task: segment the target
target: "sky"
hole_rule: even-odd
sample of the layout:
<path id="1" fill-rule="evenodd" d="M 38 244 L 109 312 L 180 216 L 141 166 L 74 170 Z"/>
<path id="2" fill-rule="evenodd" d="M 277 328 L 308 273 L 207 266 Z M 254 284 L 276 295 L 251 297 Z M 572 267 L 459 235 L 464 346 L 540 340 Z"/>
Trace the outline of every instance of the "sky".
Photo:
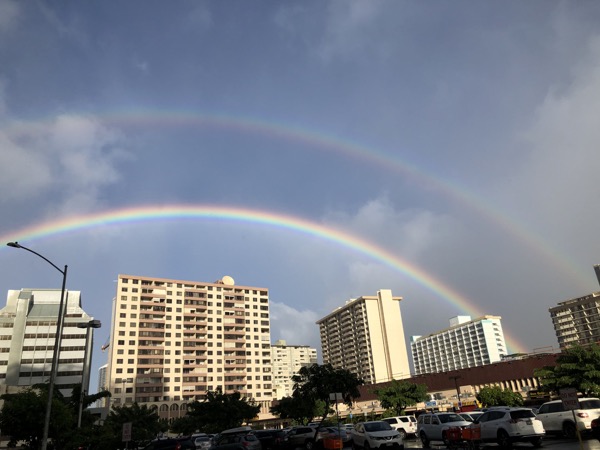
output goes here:
<path id="1" fill-rule="evenodd" d="M 600 290 L 592 265 L 600 263 L 598 184 L 600 128 L 600 3 L 593 1 L 422 2 L 418 1 L 151 1 L 0 1 L 0 239 L 20 242 L 68 270 L 67 289 L 82 291 L 82 307 L 104 325 L 96 331 L 91 388 L 95 389 L 96 369 L 108 359 L 99 347 L 107 342 L 118 274 L 213 282 L 228 274 L 240 285 L 269 288 L 271 304 L 271 339 L 320 348 L 317 320 L 349 300 L 387 288 L 400 297 L 406 339 L 447 328 L 453 315 L 500 315 L 509 351 L 541 351 L 558 347 L 548 309 L 560 302 Z M 60 289 L 61 274 L 25 251 L 0 246 L 0 292 L 28 287 Z"/>

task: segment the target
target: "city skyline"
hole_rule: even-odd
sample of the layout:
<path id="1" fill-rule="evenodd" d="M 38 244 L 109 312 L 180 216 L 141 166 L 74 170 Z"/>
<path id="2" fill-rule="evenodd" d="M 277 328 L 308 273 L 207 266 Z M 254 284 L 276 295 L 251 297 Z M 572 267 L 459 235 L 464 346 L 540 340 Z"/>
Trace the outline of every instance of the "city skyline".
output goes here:
<path id="1" fill-rule="evenodd" d="M 600 193 L 595 177 L 600 161 L 595 113 L 600 100 L 600 3 L 507 1 L 501 4 L 337 1 L 282 4 L 265 0 L 252 5 L 242 2 L 92 2 L 51 5 L 7 0 L 0 3 L 0 193 L 2 242 L 19 241 L 61 266 L 69 265 L 68 289 L 82 292 L 82 308 L 104 325 L 95 332 L 94 374 L 107 358 L 99 349 L 108 340 L 111 307 L 119 272 L 178 279 L 216 280 L 228 273 L 240 284 L 266 286 L 270 292 L 272 339 L 320 348 L 317 320 L 349 300 L 387 288 L 401 297 L 405 336 L 424 335 L 441 328 L 456 315 L 500 315 L 509 352 L 559 347 L 548 310 L 560 302 L 600 290 L 592 265 L 600 263 L 600 247 L 595 226 L 600 214 L 594 206 Z M 60 277 L 42 261 L 4 246 L 0 247 L 0 289 L 60 288 Z"/>

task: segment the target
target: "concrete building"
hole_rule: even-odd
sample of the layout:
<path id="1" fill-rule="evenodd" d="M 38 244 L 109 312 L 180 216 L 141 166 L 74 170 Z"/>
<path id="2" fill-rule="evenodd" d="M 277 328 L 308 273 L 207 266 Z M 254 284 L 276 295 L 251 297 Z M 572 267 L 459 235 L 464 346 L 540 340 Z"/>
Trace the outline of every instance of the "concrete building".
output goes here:
<path id="1" fill-rule="evenodd" d="M 323 362 L 332 364 L 335 368 L 344 368 L 356 374 L 369 384 L 410 377 L 410 370 L 399 303 L 403 297 L 393 297 L 390 290 L 379 290 L 376 296 L 363 296 L 349 301 L 344 305 L 318 321 L 323 355 Z"/>
<path id="2" fill-rule="evenodd" d="M 576 344 L 583 345 L 600 341 L 600 291 L 595 293 L 561 302 L 555 307 L 549 309 L 557 338 L 561 350 Z M 598 273 L 598 266 L 596 266 L 596 272 Z"/>
<path id="3" fill-rule="evenodd" d="M 108 364 L 103 364 L 98 370 L 98 376 L 97 393 L 107 389 L 108 383 Z M 97 401 L 95 406 L 100 408 L 108 406 L 108 398 L 102 398 Z"/>
<path id="4" fill-rule="evenodd" d="M 457 316 L 451 319 L 449 328 L 424 336 L 412 336 L 411 341 L 411 347 L 415 372 L 416 375 L 452 371 L 486 365 L 500 360 L 507 355 L 506 346 L 501 324 L 501 317 L 488 315 L 472 320 L 470 316 Z"/>
<path id="5" fill-rule="evenodd" d="M 304 345 L 288 345 L 285 340 L 278 340 L 271 347 L 273 370 L 273 395 L 275 399 L 291 396 L 293 392 L 293 382 L 291 378 L 294 375 L 304 366 L 309 366 L 317 363 L 317 349 Z"/>
<path id="6" fill-rule="evenodd" d="M 0 384 L 9 386 L 28 386 L 49 381 L 52 363 L 61 293 L 60 289 L 24 289 L 8 291 L 6 306 L 0 310 Z M 81 296 L 79 291 L 66 291 L 65 296 L 66 310 L 58 363 L 58 368 L 55 386 L 66 396 L 71 396 L 71 385 L 82 383 L 86 342 L 86 330 L 77 327 L 77 323 L 86 323 L 92 319 L 81 307 Z"/>
<path id="7" fill-rule="evenodd" d="M 273 391 L 270 336 L 269 295 L 267 288 L 236 285 L 229 275 L 213 283 L 126 275 L 118 275 L 108 366 L 108 386 L 112 394 L 111 403 L 119 405 L 135 403 L 156 408 L 162 418 L 176 418 L 184 415 L 187 402 L 205 399 L 206 391 L 221 388 L 224 393 L 238 392 L 260 404 L 263 414 L 269 411 Z"/>

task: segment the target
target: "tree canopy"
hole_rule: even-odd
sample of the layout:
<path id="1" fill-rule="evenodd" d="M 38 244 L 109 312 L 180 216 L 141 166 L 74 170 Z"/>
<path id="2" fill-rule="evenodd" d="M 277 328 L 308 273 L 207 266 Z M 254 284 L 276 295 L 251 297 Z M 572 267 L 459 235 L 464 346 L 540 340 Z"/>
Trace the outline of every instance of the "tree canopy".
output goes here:
<path id="1" fill-rule="evenodd" d="M 298 395 L 293 395 L 291 396 L 283 398 L 270 408 L 271 413 L 283 419 L 291 419 L 297 424 L 307 425 L 308 423 L 312 422 L 315 417 L 322 416 L 324 411 L 325 405 L 323 401 L 319 400 L 316 402 L 311 398 Z"/>
<path id="2" fill-rule="evenodd" d="M 476 396 L 476 398 L 484 407 L 501 406 L 519 406 L 523 405 L 523 398 L 520 394 L 508 389 L 503 389 L 498 386 L 487 386 L 482 388 Z"/>
<path id="3" fill-rule="evenodd" d="M 383 408 L 393 410 L 396 415 L 403 415 L 406 408 L 428 399 L 427 386 L 423 384 L 417 384 L 400 380 L 393 380 L 390 384 L 382 388 L 374 390 Z"/>
<path id="4" fill-rule="evenodd" d="M 220 388 L 214 391 L 208 391 L 206 395 L 206 400 L 201 402 L 195 401 L 188 405 L 186 424 L 195 430 L 199 430 L 208 433 L 217 433 L 225 429 L 237 427 L 248 422 L 257 416 L 260 411 L 260 406 L 256 405 L 253 401 L 242 396 L 238 391 L 230 394 L 224 394 Z"/>
<path id="5" fill-rule="evenodd" d="M 302 367 L 297 374 L 292 377 L 292 381 L 294 381 L 294 396 L 303 397 L 310 400 L 316 405 L 318 401 L 324 402 L 324 409 L 321 421 L 325 419 L 330 410 L 331 401 L 329 394 L 340 393 L 344 403 L 351 407 L 353 400 L 361 396 L 358 387 L 363 384 L 363 380 L 357 377 L 357 375 L 345 369 L 336 369 L 330 364 L 321 365 L 317 364 Z"/>
<path id="6" fill-rule="evenodd" d="M 595 343 L 584 346 L 575 346 L 567 348 L 557 357 L 555 366 L 547 366 L 543 368 L 535 370 L 534 374 L 539 378 L 541 383 L 540 390 L 546 392 L 558 394 L 560 389 L 565 388 L 575 388 L 585 396 L 596 397 L 600 395 L 600 346 Z"/>

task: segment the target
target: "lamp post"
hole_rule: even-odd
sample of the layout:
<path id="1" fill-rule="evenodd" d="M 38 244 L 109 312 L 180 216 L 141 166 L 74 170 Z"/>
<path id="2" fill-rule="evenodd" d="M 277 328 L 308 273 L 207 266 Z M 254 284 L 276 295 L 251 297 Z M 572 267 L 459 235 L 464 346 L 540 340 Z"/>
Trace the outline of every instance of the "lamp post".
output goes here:
<path id="1" fill-rule="evenodd" d="M 64 265 L 64 270 L 62 270 L 48 259 L 42 255 L 28 248 L 21 245 L 17 241 L 7 243 L 7 246 L 22 249 L 34 254 L 48 263 L 61 273 L 63 277 L 57 322 L 55 338 L 49 383 L 48 392 L 48 398 L 46 408 L 41 446 L 41 450 L 46 450 L 48 438 L 54 387 L 57 374 L 61 341 L 64 321 L 66 284 L 67 272 L 68 266 Z"/>
<path id="2" fill-rule="evenodd" d="M 81 428 L 81 424 L 84 398 L 85 394 L 89 388 L 89 382 L 91 366 L 92 351 L 91 347 L 92 335 L 92 329 L 101 327 L 101 322 L 98 320 L 90 320 L 90 321 L 77 324 L 77 328 L 86 328 L 86 341 L 84 355 L 82 379 L 79 402 L 77 428 Z"/>

